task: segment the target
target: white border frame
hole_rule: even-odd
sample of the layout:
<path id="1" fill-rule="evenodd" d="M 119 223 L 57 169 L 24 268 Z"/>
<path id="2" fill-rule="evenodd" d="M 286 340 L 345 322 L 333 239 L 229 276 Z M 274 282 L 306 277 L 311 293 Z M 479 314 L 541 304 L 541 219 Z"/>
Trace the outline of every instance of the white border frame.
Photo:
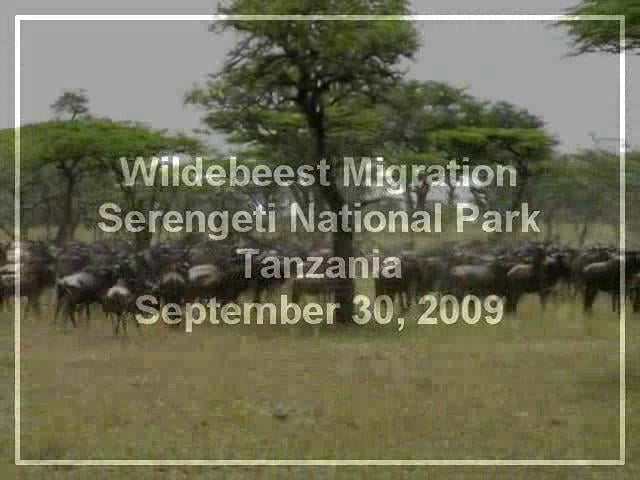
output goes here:
<path id="1" fill-rule="evenodd" d="M 624 252 L 626 245 L 625 200 L 626 94 L 625 15 L 410 15 L 402 16 L 380 15 L 15 15 L 15 22 L 15 178 L 14 221 L 15 241 L 20 240 L 20 82 L 20 29 L 22 21 L 170 21 L 174 20 L 193 21 L 256 20 L 311 20 L 334 21 L 380 20 L 431 21 L 563 21 L 603 20 L 620 22 L 620 96 L 619 101 L 620 145 L 619 149 L 620 161 L 620 249 Z M 15 351 L 15 402 L 14 406 L 15 424 L 15 464 L 21 466 L 36 465 L 115 466 L 144 465 L 207 466 L 259 466 L 263 465 L 280 466 L 376 466 L 393 465 L 408 466 L 427 465 L 492 466 L 526 465 L 534 466 L 625 465 L 625 416 L 626 412 L 625 353 L 626 334 L 625 329 L 625 270 L 623 260 L 620 275 L 620 457 L 614 460 L 114 460 L 26 460 L 20 458 L 20 330 L 21 312 L 19 307 L 15 309 L 14 347 Z M 15 294 L 16 306 L 20 300 L 20 264 L 17 264 Z"/>

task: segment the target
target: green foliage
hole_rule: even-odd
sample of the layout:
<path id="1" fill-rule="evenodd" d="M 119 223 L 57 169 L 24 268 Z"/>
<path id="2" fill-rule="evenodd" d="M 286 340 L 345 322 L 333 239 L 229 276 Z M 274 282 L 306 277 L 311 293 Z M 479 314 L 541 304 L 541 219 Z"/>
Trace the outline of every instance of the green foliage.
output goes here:
<path id="1" fill-rule="evenodd" d="M 410 160 L 416 164 L 422 158 L 430 163 L 445 163 L 450 160 L 468 157 L 471 162 L 484 164 L 525 162 L 545 158 L 555 142 L 544 129 L 542 120 L 523 109 L 506 102 L 492 103 L 478 99 L 467 93 L 465 89 L 456 88 L 441 82 L 425 82 L 409 81 L 403 82 L 393 89 L 379 108 L 382 113 L 384 126 L 383 136 L 387 145 L 402 162 Z"/>
<path id="2" fill-rule="evenodd" d="M 578 20 L 561 22 L 561 25 L 568 27 L 573 39 L 573 46 L 576 53 L 581 53 L 601 51 L 615 53 L 620 52 L 620 22 L 613 20 Z M 568 12 L 571 15 L 625 15 L 625 25 L 626 49 L 640 49 L 640 0 L 583 0 Z"/>
<path id="3" fill-rule="evenodd" d="M 115 121 L 89 117 L 79 117 L 75 120 L 56 120 L 25 125 L 20 128 L 21 206 L 26 213 L 23 217 L 25 224 L 41 224 L 52 220 L 52 215 L 61 223 L 59 206 L 73 193 L 74 215 L 76 221 L 89 217 L 95 218 L 95 205 L 105 201 L 117 201 L 121 199 L 118 183 L 122 175 L 120 158 L 124 157 L 131 162 L 137 157 L 147 158 L 165 153 L 188 152 L 193 155 L 203 151 L 202 145 L 197 141 L 182 135 L 170 135 L 165 131 L 152 129 L 140 123 Z M 14 129 L 0 130 L 0 163 L 3 181 L 13 186 L 14 142 Z M 1 224 L 9 224 L 12 220 L 11 212 L 3 210 Z"/>
<path id="4" fill-rule="evenodd" d="M 451 129 L 466 125 L 477 124 L 483 104 L 461 89 L 456 88 L 444 83 L 431 81 L 425 82 L 409 81 L 401 83 L 390 91 L 384 98 L 384 102 L 379 108 L 384 119 L 384 137 L 387 142 L 401 145 L 408 150 L 425 152 L 433 148 L 427 133 L 445 129 Z"/>
<path id="5" fill-rule="evenodd" d="M 586 150 L 581 152 L 553 157 L 537 164 L 537 177 L 533 188 L 538 206 L 544 213 L 546 220 L 561 223 L 566 222 L 582 228 L 585 235 L 589 226 L 595 224 L 610 225 L 615 232 L 619 227 L 620 185 L 620 161 L 618 155 L 598 150 Z M 628 209 L 627 220 L 637 225 L 636 212 L 632 209 Z M 638 169 L 634 162 L 630 162 L 631 170 Z M 626 178 L 631 180 L 634 175 L 628 174 Z M 631 158 L 638 158 L 637 154 L 631 154 Z M 627 203 L 632 204 L 628 196 Z"/>
<path id="6" fill-rule="evenodd" d="M 220 30 L 230 30 L 241 36 L 239 42 L 228 54 L 222 70 L 210 80 L 204 88 L 196 90 L 187 96 L 187 101 L 202 106 L 206 113 L 205 121 L 210 128 L 221 130 L 233 141 L 253 144 L 272 162 L 283 163 L 282 153 L 292 154 L 297 149 L 306 164 L 318 163 L 326 159 L 332 167 L 343 157 L 347 145 L 352 151 L 376 138 L 373 134 L 377 120 L 375 112 L 370 111 L 366 102 L 373 102 L 401 79 L 403 73 L 399 66 L 402 60 L 411 59 L 418 46 L 418 36 L 413 23 L 391 18 L 383 21 L 332 21 L 310 20 L 286 21 L 225 21 L 217 24 Z M 277 0 L 266 4 L 253 0 L 235 0 L 220 9 L 223 14 L 380 14 L 403 15 L 408 13 L 408 2 L 404 0 L 371 1 L 357 0 L 329 0 L 311 1 Z M 349 201 L 340 187 L 335 170 L 328 185 L 318 185 L 315 190 L 335 213 Z M 354 295 L 353 281 L 336 294 L 336 302 L 342 304 L 338 314 L 338 322 L 350 321 Z M 334 253 L 346 259 L 353 254 L 352 235 L 339 230 L 334 237 Z"/>
<path id="7" fill-rule="evenodd" d="M 502 150 L 519 158 L 526 158 L 530 160 L 539 159 L 550 152 L 555 141 L 542 129 L 537 128 L 463 127 L 461 128 L 436 131 L 429 135 L 434 144 L 443 146 L 451 151 L 478 150 L 486 151 L 490 149 Z"/>
<path id="8" fill-rule="evenodd" d="M 73 121 L 63 121 L 57 120 L 25 125 L 20 128 L 21 148 L 21 165 L 37 168 L 50 164 L 62 165 L 71 162 L 82 162 L 86 167 L 104 165 L 123 157 L 134 158 L 138 156 L 147 157 L 166 151 L 183 151 L 196 152 L 202 149 L 197 141 L 181 135 L 170 135 L 165 131 L 152 129 L 142 124 L 130 122 L 118 122 L 107 119 L 86 118 Z M 6 139 L 13 137 L 13 129 L 7 129 L 0 134 L 0 138 Z"/>
<path id="9" fill-rule="evenodd" d="M 402 73 L 397 64 L 404 58 L 411 58 L 418 45 L 417 34 L 412 23 L 398 20 L 333 22 L 300 20 L 296 21 L 227 21 L 217 24 L 217 29 L 234 31 L 242 36 L 237 46 L 229 52 L 223 68 L 217 75 L 212 75 L 205 87 L 194 89 L 185 101 L 201 106 L 205 112 L 204 122 L 212 129 L 224 132 L 232 143 L 267 146 L 272 151 L 289 145 L 299 137 L 301 145 L 312 142 L 319 129 L 327 130 L 322 135 L 338 144 L 361 134 L 364 140 L 373 138 L 373 132 L 379 123 L 370 101 L 396 82 Z M 295 2 L 281 0 L 264 5 L 261 1 L 233 1 L 221 9 L 221 13 L 234 14 L 354 14 L 407 14 L 408 10 L 405 1 L 368 2 L 354 0 L 344 1 Z"/>

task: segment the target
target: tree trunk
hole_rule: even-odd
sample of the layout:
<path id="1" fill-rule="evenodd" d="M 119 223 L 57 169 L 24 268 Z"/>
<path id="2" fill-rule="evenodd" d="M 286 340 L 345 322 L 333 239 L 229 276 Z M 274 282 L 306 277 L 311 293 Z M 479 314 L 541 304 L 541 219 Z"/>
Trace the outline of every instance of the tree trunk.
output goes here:
<path id="1" fill-rule="evenodd" d="M 73 216 L 73 202 L 75 191 L 75 179 L 72 173 L 65 172 L 66 186 L 65 194 L 63 199 L 63 203 L 61 207 L 61 218 L 59 224 L 56 240 L 56 244 L 60 247 L 70 240 L 73 234 L 74 227 Z"/>
<path id="2" fill-rule="evenodd" d="M 427 210 L 427 199 L 430 189 L 430 185 L 425 174 L 419 180 L 419 182 L 416 188 L 416 208 L 425 211 Z"/>
<path id="3" fill-rule="evenodd" d="M 531 174 L 528 168 L 524 162 L 518 161 L 516 166 L 518 182 L 517 183 L 514 196 L 511 207 L 512 211 L 518 211 L 522 210 L 522 204 L 524 203 L 527 192 L 527 188 Z M 517 217 L 513 219 L 513 232 L 515 233 L 521 224 L 521 217 Z"/>
<path id="4" fill-rule="evenodd" d="M 335 302 L 339 304 L 335 319 L 336 323 L 347 323 L 352 321 L 353 313 L 353 301 L 355 294 L 355 290 L 354 279 L 347 275 L 347 278 L 341 279 L 336 283 L 335 296 Z M 342 222 L 338 222 L 337 229 L 333 234 L 333 245 L 334 255 L 343 259 L 347 266 L 349 263 L 349 259 L 354 256 L 353 245 L 353 234 L 351 229 L 344 230 Z M 322 188 L 323 195 L 333 212 L 338 213 L 344 204 L 344 200 L 336 184 L 333 181 L 330 186 Z"/>
<path id="5" fill-rule="evenodd" d="M 335 323 L 346 324 L 353 321 L 353 302 L 355 294 L 355 288 L 354 279 L 347 274 L 347 278 L 341 279 L 336 283 L 335 296 L 335 302 L 340 305 L 336 310 Z M 326 136 L 323 110 L 314 106 L 319 104 L 313 100 L 310 109 L 306 111 L 309 125 L 315 134 L 317 162 L 319 162 L 326 158 Z M 335 166 L 329 161 L 331 168 L 329 185 L 323 186 L 319 184 L 319 192 L 334 213 L 339 213 L 345 203 L 342 193 L 339 189 Z M 337 231 L 333 233 L 333 245 L 334 255 L 343 259 L 346 265 L 350 264 L 349 260 L 353 255 L 353 234 L 351 230 L 347 231 L 343 228 L 342 222 L 338 222 Z"/>
<path id="6" fill-rule="evenodd" d="M 582 224 L 579 235 L 578 242 L 578 246 L 581 247 L 585 244 L 588 233 L 589 228 L 589 224 L 590 223 L 586 222 Z"/>
<path id="7" fill-rule="evenodd" d="M 153 239 L 153 234 L 147 224 L 141 231 L 134 233 L 134 247 L 136 252 L 141 252 L 150 247 Z M 148 205 L 145 205 L 143 200 L 138 199 L 133 191 L 130 201 L 133 206 L 133 210 L 142 211 L 150 211 L 155 208 L 155 188 L 154 190 L 151 199 Z"/>
<path id="8" fill-rule="evenodd" d="M 121 190 L 124 197 L 127 211 L 127 213 L 133 211 L 149 211 L 154 208 L 155 198 L 155 186 L 154 188 L 152 197 L 147 208 L 146 209 L 143 200 L 137 198 L 135 187 L 121 187 Z M 134 247 L 136 252 L 141 252 L 148 248 L 151 244 L 154 235 L 151 233 L 149 228 L 146 228 L 141 231 L 134 233 Z"/>
<path id="9" fill-rule="evenodd" d="M 455 208 L 456 204 L 456 190 L 457 186 L 453 183 L 449 177 L 448 175 L 446 178 L 447 188 L 448 186 L 447 195 L 447 199 L 448 207 L 451 208 Z"/>
<path id="10" fill-rule="evenodd" d="M 413 186 L 410 178 L 407 178 L 404 187 L 405 210 L 410 213 L 414 210 L 415 206 L 412 198 Z"/>

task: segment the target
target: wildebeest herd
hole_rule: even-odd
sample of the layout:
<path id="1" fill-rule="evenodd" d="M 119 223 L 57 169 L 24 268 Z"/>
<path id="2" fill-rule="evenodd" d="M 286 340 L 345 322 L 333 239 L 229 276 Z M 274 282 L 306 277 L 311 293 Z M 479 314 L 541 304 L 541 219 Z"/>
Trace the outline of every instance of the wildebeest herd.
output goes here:
<path id="1" fill-rule="evenodd" d="M 243 294 L 251 294 L 254 301 L 260 301 L 267 291 L 278 288 L 290 288 L 294 303 L 303 295 L 330 298 L 339 282 L 300 275 L 293 278 L 263 278 L 255 268 L 251 279 L 245 276 L 245 259 L 234 246 L 221 246 L 212 242 L 190 243 L 182 241 L 160 242 L 138 253 L 131 244 L 124 241 L 72 242 L 59 249 L 41 241 L 24 240 L 3 245 L 0 252 L 3 261 L 0 267 L 0 299 L 4 304 L 15 295 L 16 271 L 20 265 L 20 295 L 27 300 L 27 311 L 39 312 L 42 294 L 52 288 L 55 293 L 55 318 L 61 316 L 75 327 L 77 312 L 84 310 L 88 320 L 91 308 L 97 305 L 112 319 L 114 334 L 118 334 L 121 325 L 126 332 L 126 319 L 136 313 L 136 299 L 143 294 L 154 295 L 160 302 L 181 304 L 215 298 L 219 304 L 236 301 Z M 375 295 L 388 295 L 405 308 L 427 293 L 473 294 L 479 296 L 496 295 L 504 299 L 507 312 L 516 312 L 519 301 L 525 293 L 538 295 L 543 308 L 550 293 L 560 291 L 569 296 L 581 298 L 584 310 L 589 313 L 599 292 L 609 294 L 614 312 L 619 309 L 621 264 L 624 259 L 626 286 L 625 298 L 630 300 L 634 312 L 640 311 L 640 251 L 620 251 L 615 247 L 595 246 L 580 250 L 550 243 L 526 242 L 499 244 L 472 242 L 447 245 L 432 251 L 388 251 L 386 255 L 401 258 L 402 278 L 376 278 Z M 301 257 L 331 257 L 331 249 L 323 248 L 305 252 Z M 257 262 L 267 256 L 283 256 L 281 251 L 267 249 L 251 260 Z"/>

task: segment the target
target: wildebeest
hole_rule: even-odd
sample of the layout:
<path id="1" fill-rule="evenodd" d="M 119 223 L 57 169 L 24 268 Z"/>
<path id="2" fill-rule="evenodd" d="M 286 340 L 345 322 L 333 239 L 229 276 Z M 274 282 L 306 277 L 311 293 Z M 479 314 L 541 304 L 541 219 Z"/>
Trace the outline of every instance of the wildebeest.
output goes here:
<path id="1" fill-rule="evenodd" d="M 590 312 L 599 291 L 610 293 L 612 308 L 614 312 L 620 310 L 620 294 L 622 261 L 624 258 L 624 272 L 625 282 L 628 287 L 632 288 L 634 277 L 640 270 L 640 256 L 638 252 L 628 251 L 625 253 L 619 253 L 611 254 L 607 260 L 590 263 L 582 269 L 581 281 L 584 286 L 584 308 L 586 312 Z"/>
<path id="2" fill-rule="evenodd" d="M 575 295 L 579 292 L 584 290 L 584 281 L 583 272 L 584 268 L 590 264 L 609 260 L 611 256 L 616 254 L 615 249 L 607 247 L 595 246 L 582 251 L 575 256 L 571 262 L 570 267 L 570 283 L 572 287 L 571 291 Z"/>
<path id="3" fill-rule="evenodd" d="M 621 259 L 617 256 L 603 261 L 591 263 L 584 267 L 582 271 L 581 280 L 584 286 L 584 310 L 590 312 L 599 291 L 603 291 L 609 293 L 611 297 L 612 309 L 615 313 L 619 307 L 620 277 Z"/>
<path id="4" fill-rule="evenodd" d="M 12 295 L 18 266 L 21 272 L 21 292 L 28 300 L 27 305 L 37 309 L 39 296 L 52 284 L 57 294 L 56 317 L 64 308 L 65 316 L 75 325 L 78 310 L 101 302 L 108 316 L 121 318 L 114 323 L 114 333 L 126 325 L 125 300 L 141 291 L 155 294 L 160 304 L 206 301 L 215 297 L 220 304 L 236 301 L 242 296 L 254 295 L 252 300 L 259 303 L 267 290 L 288 284 L 294 303 L 306 295 L 330 301 L 342 284 L 340 278 L 312 278 L 303 272 L 309 270 L 305 264 L 300 274 L 287 279 L 284 259 L 318 257 L 328 260 L 333 250 L 324 248 L 308 251 L 295 246 L 268 246 L 251 257 L 251 276 L 244 275 L 246 257 L 238 252 L 239 245 L 252 249 L 251 240 L 245 239 L 227 243 L 203 242 L 194 245 L 183 242 L 159 242 L 140 252 L 134 252 L 127 242 L 104 241 L 95 243 L 71 242 L 54 254 L 52 248 L 41 242 L 25 241 L 7 245 L 0 270 L 0 301 Z M 579 252 L 559 245 L 525 241 L 496 243 L 484 242 L 450 243 L 429 251 L 402 250 L 393 256 L 401 258 L 402 278 L 379 277 L 375 281 L 375 293 L 399 300 L 403 309 L 409 307 L 416 298 L 431 292 L 453 293 L 458 296 L 470 294 L 481 296 L 494 294 L 507 299 L 507 309 L 515 311 L 522 296 L 530 293 L 539 295 L 543 306 L 553 287 L 563 280 L 584 292 L 584 309 L 590 311 L 599 291 L 611 294 L 613 309 L 619 309 L 620 252 L 614 247 L 601 246 L 586 248 Z M 633 277 L 640 268 L 640 254 L 628 251 L 625 255 L 628 292 L 635 310 L 640 311 L 640 279 Z M 274 265 L 283 271 L 263 276 L 265 265 Z M 140 291 L 135 285 L 146 285 Z M 279 261 L 266 262 L 271 257 Z"/>
<path id="5" fill-rule="evenodd" d="M 583 268 L 581 278 L 584 289 L 584 307 L 585 311 L 590 312 L 598 292 L 602 291 L 610 294 L 613 312 L 620 310 L 620 286 L 622 262 L 622 255 L 616 254 L 604 261 L 595 262 L 589 264 Z M 638 270 L 638 261 L 635 255 L 626 255 L 625 278 L 629 284 L 633 277 Z"/>
<path id="6" fill-rule="evenodd" d="M 114 335 L 118 335 L 120 325 L 122 324 L 125 335 L 127 331 L 127 317 L 132 316 L 136 313 L 136 301 L 137 297 L 135 289 L 131 287 L 131 284 L 121 277 L 114 285 L 107 290 L 102 300 L 102 306 L 107 318 L 112 318 L 113 330 Z M 135 323 L 138 328 L 140 327 L 139 323 L 134 319 Z"/>
<path id="7" fill-rule="evenodd" d="M 506 284 L 507 299 L 506 306 L 508 311 L 512 312 L 516 312 L 518 303 L 523 294 L 530 293 L 538 293 L 542 307 L 544 308 L 546 297 L 549 291 L 549 286 L 546 282 L 544 267 L 545 265 L 545 255 L 543 249 L 537 249 L 534 253 L 530 261 L 526 263 L 518 263 L 507 270 L 506 278 L 507 286 Z"/>
<path id="8" fill-rule="evenodd" d="M 24 240 L 19 242 L 11 242 L 6 251 L 5 264 L 0 267 L 0 293 L 4 299 L 14 296 L 19 272 L 19 286 L 20 296 L 27 299 L 27 308 L 39 312 L 40 308 L 40 299 L 43 293 L 54 282 L 53 256 L 45 242 Z"/>
<path id="9" fill-rule="evenodd" d="M 203 302 L 207 301 L 211 298 L 216 296 L 216 292 L 219 288 L 223 275 L 221 268 L 212 263 L 195 265 L 189 269 L 187 275 L 186 298 L 190 301 L 199 301 Z"/>
<path id="10" fill-rule="evenodd" d="M 160 274 L 157 288 L 158 300 L 162 303 L 172 303 L 181 304 L 185 301 L 186 297 L 188 281 L 188 273 L 190 266 L 188 262 L 184 261 L 176 261 L 163 269 Z"/>
<path id="11" fill-rule="evenodd" d="M 89 312 L 88 308 L 93 304 L 101 303 L 103 297 L 110 287 L 114 285 L 119 275 L 117 266 L 92 266 L 86 268 L 79 272 L 68 275 L 57 280 L 56 285 L 56 305 L 54 318 L 57 318 L 60 312 L 64 311 L 65 319 L 70 321 L 75 328 L 77 326 L 75 316 L 78 309 L 83 306 L 86 308 L 87 316 L 87 321 L 89 318 Z"/>
<path id="12" fill-rule="evenodd" d="M 387 296 L 394 302 L 398 301 L 402 312 L 411 306 L 415 298 L 420 292 L 427 291 L 432 279 L 432 274 L 434 273 L 427 263 L 421 256 L 413 252 L 405 252 L 395 256 L 400 259 L 402 275 L 389 277 L 381 276 L 375 279 L 375 297 Z"/>
<path id="13" fill-rule="evenodd" d="M 486 263 L 478 264 L 450 265 L 447 274 L 447 279 L 446 288 L 454 295 L 458 297 L 462 297 L 466 295 L 475 295 L 481 297 L 492 295 L 503 297 L 507 295 L 507 273 L 512 265 L 505 262 L 503 258 L 499 257 L 495 257 Z"/>

